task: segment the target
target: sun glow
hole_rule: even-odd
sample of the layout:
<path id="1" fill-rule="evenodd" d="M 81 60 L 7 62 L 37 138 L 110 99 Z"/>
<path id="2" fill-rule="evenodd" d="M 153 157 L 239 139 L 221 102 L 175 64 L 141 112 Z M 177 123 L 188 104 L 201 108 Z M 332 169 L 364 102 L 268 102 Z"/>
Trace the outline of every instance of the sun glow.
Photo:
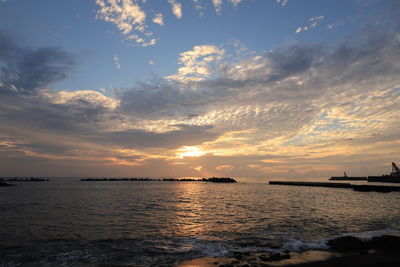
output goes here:
<path id="1" fill-rule="evenodd" d="M 197 147 L 193 146 L 185 146 L 179 149 L 177 154 L 178 156 L 183 158 L 184 157 L 197 157 L 201 156 L 205 154 L 205 152 Z"/>

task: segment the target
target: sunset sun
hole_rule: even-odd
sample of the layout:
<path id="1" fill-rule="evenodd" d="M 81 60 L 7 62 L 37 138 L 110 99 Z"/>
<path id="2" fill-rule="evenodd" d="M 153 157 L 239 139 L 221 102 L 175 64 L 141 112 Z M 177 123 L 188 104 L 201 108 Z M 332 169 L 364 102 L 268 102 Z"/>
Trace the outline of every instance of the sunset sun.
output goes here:
<path id="1" fill-rule="evenodd" d="M 205 153 L 204 151 L 195 146 L 185 146 L 181 148 L 178 151 L 177 155 L 182 158 L 185 157 L 198 157 L 204 155 Z"/>

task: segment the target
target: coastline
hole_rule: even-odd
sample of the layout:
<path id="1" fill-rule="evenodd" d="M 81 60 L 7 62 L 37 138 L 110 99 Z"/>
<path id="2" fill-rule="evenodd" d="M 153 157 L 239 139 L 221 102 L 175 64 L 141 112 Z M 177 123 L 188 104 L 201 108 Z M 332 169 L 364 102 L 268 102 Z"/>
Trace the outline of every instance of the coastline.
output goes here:
<path id="1" fill-rule="evenodd" d="M 233 257 L 217 258 L 205 257 L 182 261 L 159 266 L 165 267 L 169 266 L 174 267 L 210 267 L 214 266 L 223 267 L 239 267 L 262 266 L 302 266 L 300 267 L 339 266 L 400 266 L 400 258 L 398 252 L 400 248 L 400 235 L 382 235 L 365 240 L 352 236 L 345 236 L 332 239 L 328 243 L 329 248 L 324 250 L 320 249 L 307 250 L 298 252 L 294 251 L 289 251 L 268 254 L 264 252 L 244 253 L 234 253 Z"/>

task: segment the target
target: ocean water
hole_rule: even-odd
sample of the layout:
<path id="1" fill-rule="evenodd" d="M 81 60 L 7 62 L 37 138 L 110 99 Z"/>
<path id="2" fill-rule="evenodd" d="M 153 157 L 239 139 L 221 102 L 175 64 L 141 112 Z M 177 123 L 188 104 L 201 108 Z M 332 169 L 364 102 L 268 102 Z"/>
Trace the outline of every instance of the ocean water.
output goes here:
<path id="1" fill-rule="evenodd" d="M 347 189 L 282 186 L 250 183 L 220 184 L 197 182 L 81 182 L 75 178 L 66 179 L 56 178 L 48 182 L 15 182 L 19 186 L 0 188 L 0 266 L 74 266 L 93 266 L 107 263 L 138 266 L 149 266 L 181 260 L 205 256 L 215 257 L 230 256 L 236 251 L 260 251 L 301 250 L 315 248 L 325 248 L 327 239 L 350 233 L 362 237 L 400 232 L 400 193 L 357 192 Z"/>

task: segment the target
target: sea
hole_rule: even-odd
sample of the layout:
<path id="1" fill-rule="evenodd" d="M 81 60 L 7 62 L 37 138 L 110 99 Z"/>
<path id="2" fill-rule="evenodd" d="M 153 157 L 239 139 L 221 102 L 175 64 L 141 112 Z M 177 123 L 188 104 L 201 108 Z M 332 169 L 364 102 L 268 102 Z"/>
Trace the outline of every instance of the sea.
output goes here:
<path id="1" fill-rule="evenodd" d="M 108 264 L 134 266 L 155 266 L 200 257 L 229 257 L 239 252 L 274 252 L 292 250 L 325 249 L 327 240 L 340 236 L 351 235 L 366 238 L 379 235 L 400 233 L 400 192 L 383 193 L 373 192 L 356 192 L 350 189 L 287 186 L 245 182 L 224 184 L 200 182 L 125 181 L 83 182 L 76 178 L 50 178 L 50 182 L 14 182 L 17 186 L 0 188 L 0 266 L 94 266 Z"/>

